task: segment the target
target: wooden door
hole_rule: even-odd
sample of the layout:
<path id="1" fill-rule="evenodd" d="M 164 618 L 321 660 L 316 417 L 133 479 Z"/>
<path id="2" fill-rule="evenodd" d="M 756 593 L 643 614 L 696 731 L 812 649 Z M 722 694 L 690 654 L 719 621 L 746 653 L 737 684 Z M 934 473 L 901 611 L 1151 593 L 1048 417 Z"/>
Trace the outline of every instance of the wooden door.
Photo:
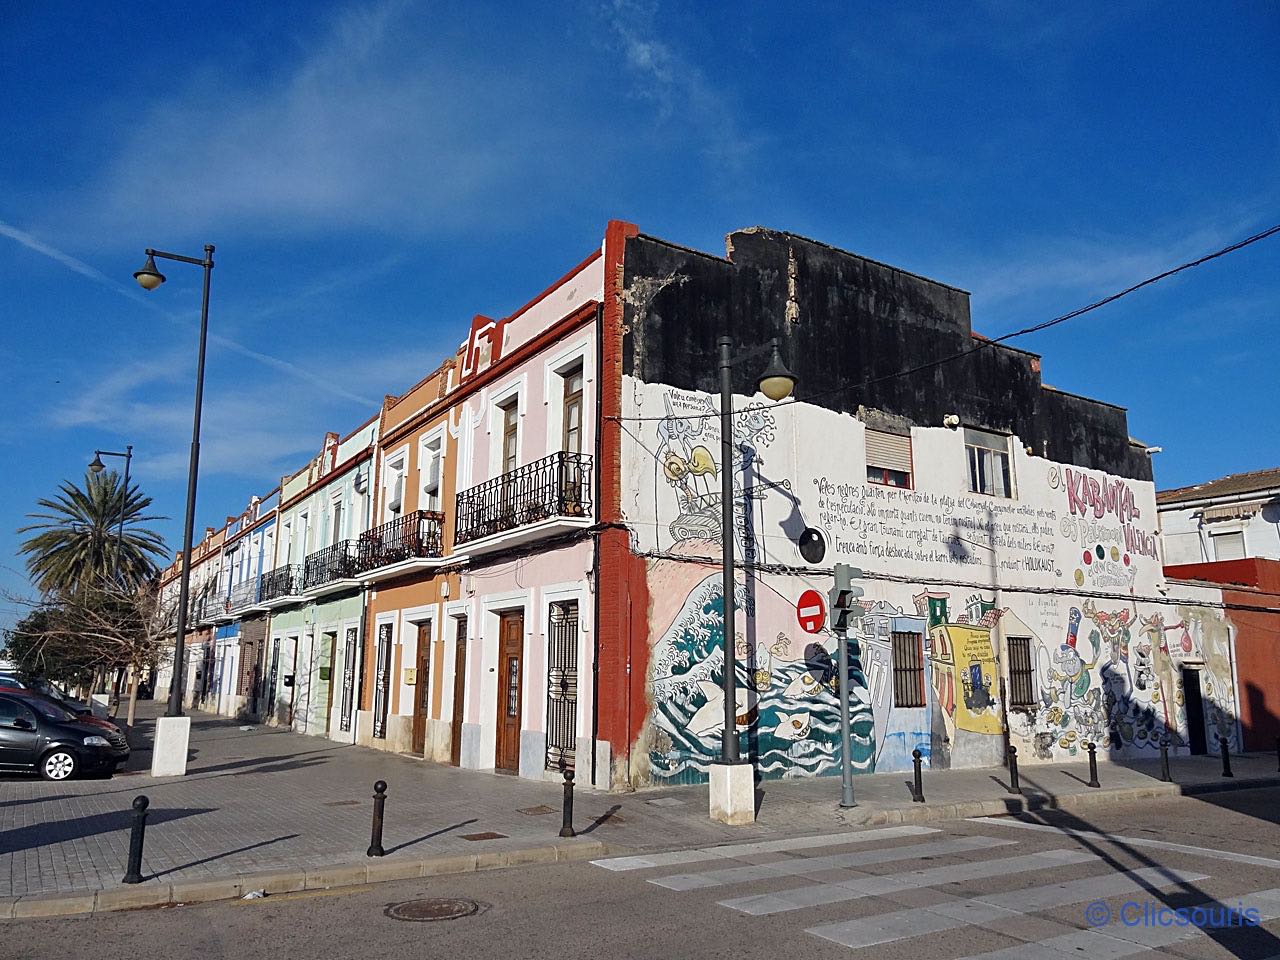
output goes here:
<path id="1" fill-rule="evenodd" d="M 413 689 L 414 705 L 411 752 L 418 755 L 425 755 L 426 725 L 429 711 L 430 695 L 429 669 L 430 655 L 431 626 L 429 622 L 417 624 L 417 644 L 415 682 Z"/>
<path id="2" fill-rule="evenodd" d="M 460 766 L 462 730 L 465 700 L 468 620 L 466 616 L 456 617 L 455 648 L 455 671 L 453 681 L 453 705 L 452 709 L 450 761 L 454 766 Z"/>
<path id="3" fill-rule="evenodd" d="M 518 772 L 519 756 L 522 679 L 523 613 L 509 613 L 501 615 L 499 634 L 499 672 L 497 714 L 497 738 L 495 760 L 495 770 Z"/>

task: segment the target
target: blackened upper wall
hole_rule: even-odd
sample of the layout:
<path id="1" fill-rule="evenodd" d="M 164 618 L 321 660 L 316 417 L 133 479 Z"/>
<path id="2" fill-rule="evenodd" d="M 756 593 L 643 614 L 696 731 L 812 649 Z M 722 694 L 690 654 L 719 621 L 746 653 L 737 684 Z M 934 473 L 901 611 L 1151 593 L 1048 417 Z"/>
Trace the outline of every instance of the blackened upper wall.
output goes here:
<path id="1" fill-rule="evenodd" d="M 978 346 L 971 332 L 968 293 L 792 234 L 755 228 L 728 236 L 729 259 L 721 259 L 642 235 L 628 239 L 624 261 L 624 372 L 646 381 L 718 393 L 717 339 L 728 331 L 741 350 L 780 336 L 786 361 L 799 380 L 797 395 L 813 403 L 853 414 L 875 411 L 919 425 L 938 426 L 946 414 L 957 414 L 965 424 L 1015 434 L 1038 455 L 1135 479 L 1152 479 L 1149 455 L 1129 441 L 1124 409 L 1042 386 L 1037 355 L 1001 345 L 990 345 L 961 358 L 906 375 L 901 372 Z M 735 370 L 735 390 L 749 395 L 768 356 Z"/>

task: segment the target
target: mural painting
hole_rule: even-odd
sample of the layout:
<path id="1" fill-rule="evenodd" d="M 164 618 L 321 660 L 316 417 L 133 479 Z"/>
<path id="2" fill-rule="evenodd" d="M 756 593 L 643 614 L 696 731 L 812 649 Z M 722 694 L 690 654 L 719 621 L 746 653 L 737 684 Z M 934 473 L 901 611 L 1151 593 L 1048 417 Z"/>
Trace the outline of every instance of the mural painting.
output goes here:
<path id="1" fill-rule="evenodd" d="M 1014 743 L 1027 760 L 1078 760 L 1090 741 L 1114 757 L 1154 756 L 1164 736 L 1185 753 L 1190 726 L 1202 723 L 1208 738 L 1236 735 L 1230 628 L 1218 608 L 1156 599 L 1162 580 L 1153 485 L 1048 461 L 1009 441 L 1016 497 L 1000 498 L 969 493 L 963 437 L 944 428 L 913 428 L 910 486 L 866 482 L 864 425 L 850 416 L 799 405 L 772 409 L 740 397 L 734 417 L 733 520 L 742 574 L 737 715 L 743 753 L 756 759 L 763 776 L 798 776 L 839 772 L 834 637 L 798 631 L 793 604 L 807 587 L 826 592 L 833 562 L 850 562 L 868 571 L 863 618 L 850 629 L 855 713 L 855 770 L 909 770 L 914 749 L 933 767 L 999 764 L 1006 743 Z M 635 546 L 669 596 L 651 622 L 651 712 L 645 776 L 661 781 L 701 780 L 718 752 L 723 716 L 720 581 L 714 571 L 721 529 L 719 415 L 711 396 L 632 380 L 628 409 L 646 425 L 627 440 L 628 510 Z M 1008 703 L 1009 670 L 1000 657 L 1010 637 L 1027 641 L 1030 702 Z M 820 531 L 826 548 L 820 560 L 801 556 L 797 539 L 808 526 Z M 1186 716 L 1188 670 L 1203 693 L 1203 718 Z M 895 672 L 894 649 L 913 650 L 903 633 L 920 637 L 913 665 Z"/>
<path id="2" fill-rule="evenodd" d="M 741 586 L 735 601 L 743 631 L 735 640 L 738 657 L 736 712 L 741 754 L 752 759 L 763 778 L 838 773 L 840 744 L 835 637 L 800 633 L 794 625 L 793 610 L 770 591 L 767 601 L 751 598 Z M 718 573 L 699 581 L 652 651 L 650 684 L 653 707 L 648 771 L 655 782 L 704 782 L 711 763 L 719 756 L 724 719 L 723 668 L 723 583 Z M 867 771 L 873 768 L 873 721 L 866 680 L 857 659 L 857 644 L 851 641 L 852 736 L 854 769 Z M 757 634 L 768 639 L 748 641 Z"/>

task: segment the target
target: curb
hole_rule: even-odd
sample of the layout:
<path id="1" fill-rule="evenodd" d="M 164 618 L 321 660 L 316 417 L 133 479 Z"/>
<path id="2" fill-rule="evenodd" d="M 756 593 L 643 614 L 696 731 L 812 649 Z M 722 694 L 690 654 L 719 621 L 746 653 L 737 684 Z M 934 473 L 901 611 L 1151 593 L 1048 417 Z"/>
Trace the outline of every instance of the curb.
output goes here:
<path id="1" fill-rule="evenodd" d="M 122 886 L 100 890 L 0 898 L 0 920 L 12 920 L 100 914 L 115 911 L 183 905 L 237 899 L 252 890 L 264 890 L 268 895 L 310 890 L 352 887 L 397 880 L 467 873 L 502 868 L 598 858 L 613 851 L 609 845 L 597 840 L 459 855 L 445 855 L 419 859 L 372 859 L 367 863 L 350 863 L 313 867 L 301 870 L 236 875 L 217 879 Z"/>
<path id="2" fill-rule="evenodd" d="M 871 826 L 917 823 L 940 820 L 1013 815 L 1044 810 L 1079 811 L 1140 800 L 1163 799 L 1255 789 L 1280 787 L 1280 776 L 1246 778 L 1186 784 L 1155 782 L 1150 785 L 1057 796 L 1029 790 L 1020 795 L 1010 795 L 992 800 L 914 804 L 850 814 L 846 812 L 849 823 Z"/>

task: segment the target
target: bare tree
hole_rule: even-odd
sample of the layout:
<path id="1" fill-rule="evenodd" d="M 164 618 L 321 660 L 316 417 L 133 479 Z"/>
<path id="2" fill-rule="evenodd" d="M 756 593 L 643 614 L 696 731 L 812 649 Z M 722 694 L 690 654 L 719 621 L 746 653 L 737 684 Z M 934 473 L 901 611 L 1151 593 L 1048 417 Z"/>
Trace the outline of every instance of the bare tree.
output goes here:
<path id="1" fill-rule="evenodd" d="M 5 650 L 24 672 L 65 680 L 126 670 L 130 680 L 127 723 L 134 724 L 139 683 L 146 668 L 156 668 L 167 655 L 172 657 L 173 603 L 152 586 L 137 588 L 105 585 L 33 604 L 32 612 L 7 633 Z"/>

